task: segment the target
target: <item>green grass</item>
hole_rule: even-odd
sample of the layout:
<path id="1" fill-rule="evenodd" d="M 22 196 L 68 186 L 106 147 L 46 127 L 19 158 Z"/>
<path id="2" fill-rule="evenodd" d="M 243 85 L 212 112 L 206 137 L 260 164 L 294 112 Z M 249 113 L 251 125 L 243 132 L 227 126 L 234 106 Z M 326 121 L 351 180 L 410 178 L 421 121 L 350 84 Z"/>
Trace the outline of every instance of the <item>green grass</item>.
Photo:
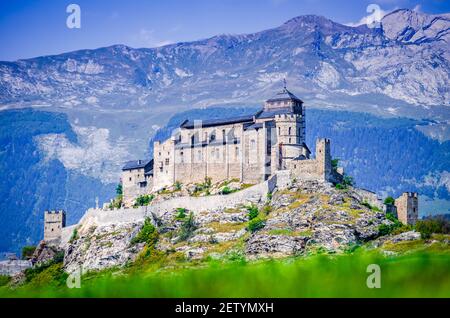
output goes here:
<path id="1" fill-rule="evenodd" d="M 211 261 L 199 266 L 185 269 L 169 270 L 154 269 L 150 272 L 146 270 L 135 271 L 127 275 L 109 271 L 84 276 L 80 289 L 69 289 L 62 285 L 54 286 L 49 283 L 45 287 L 30 285 L 12 290 L 5 287 L 0 287 L 0 297 L 450 297 L 450 255 L 448 251 L 443 253 L 415 252 L 401 256 L 387 257 L 377 252 L 368 252 L 364 250 L 359 250 L 351 254 L 337 255 L 318 255 L 280 260 L 270 260 L 254 262 L 229 262 Z M 378 264 L 381 268 L 381 289 L 370 289 L 365 285 L 368 275 L 366 271 L 368 264 Z M 41 283 L 49 279 L 45 278 Z"/>

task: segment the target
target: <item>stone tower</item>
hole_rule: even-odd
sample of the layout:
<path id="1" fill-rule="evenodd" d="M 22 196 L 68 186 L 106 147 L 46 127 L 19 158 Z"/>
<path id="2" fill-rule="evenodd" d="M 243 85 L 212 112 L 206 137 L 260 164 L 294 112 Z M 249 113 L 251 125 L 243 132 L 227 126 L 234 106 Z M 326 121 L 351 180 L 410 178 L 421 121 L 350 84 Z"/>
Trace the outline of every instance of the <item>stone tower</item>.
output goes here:
<path id="1" fill-rule="evenodd" d="M 266 101 L 264 105 L 264 113 L 273 114 L 276 134 L 276 142 L 278 162 L 277 163 L 278 169 L 286 169 L 286 161 L 298 158 L 305 155 L 305 151 L 302 144 L 305 142 L 305 122 L 303 102 L 284 87 L 282 91 L 278 93 L 272 98 Z"/>
<path id="2" fill-rule="evenodd" d="M 331 159 L 331 153 L 330 140 L 328 139 L 318 139 L 316 143 L 316 153 L 317 167 L 319 175 L 323 176 L 324 180 L 329 180 L 332 172 Z"/>
<path id="3" fill-rule="evenodd" d="M 400 197 L 395 200 L 395 204 L 397 211 L 397 216 L 399 221 L 406 225 L 413 225 L 417 222 L 418 218 L 418 193 L 412 192 L 404 192 Z"/>
<path id="4" fill-rule="evenodd" d="M 62 228 L 66 227 L 66 215 L 65 211 L 62 210 L 58 211 L 45 211 L 44 220 L 44 240 L 48 242 L 52 242 L 59 241 L 61 237 Z"/>

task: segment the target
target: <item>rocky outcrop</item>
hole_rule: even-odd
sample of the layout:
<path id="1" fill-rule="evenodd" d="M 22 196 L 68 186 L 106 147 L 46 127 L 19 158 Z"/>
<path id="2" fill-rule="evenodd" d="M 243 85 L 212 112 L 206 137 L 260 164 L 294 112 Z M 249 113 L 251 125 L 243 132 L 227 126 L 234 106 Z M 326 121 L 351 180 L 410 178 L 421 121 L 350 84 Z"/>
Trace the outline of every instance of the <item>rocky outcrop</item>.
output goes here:
<path id="1" fill-rule="evenodd" d="M 258 209 L 258 217 L 263 220 L 264 228 L 249 230 L 249 206 L 247 200 L 238 200 L 231 205 L 218 205 L 216 210 L 193 211 L 188 209 L 177 209 L 173 204 L 165 212 L 157 213 L 146 213 L 158 231 L 159 237 L 155 248 L 168 255 L 175 253 L 179 257 L 186 259 L 202 259 L 208 257 L 226 257 L 233 251 L 246 258 L 279 257 L 302 254 L 319 248 L 332 252 L 339 252 L 357 244 L 361 244 L 377 237 L 380 224 L 391 224 L 379 210 L 370 208 L 361 198 L 360 194 L 352 189 L 338 190 L 329 183 L 316 181 L 304 181 L 287 183 L 284 189 L 275 189 L 270 197 L 254 202 L 252 206 Z M 140 230 L 142 222 L 131 216 L 132 222 L 115 224 L 110 222 L 101 225 L 101 217 L 95 217 L 96 222 L 88 222 L 79 228 L 80 234 L 67 245 L 65 259 L 65 267 L 69 272 L 81 266 L 83 271 L 96 270 L 113 266 L 121 266 L 134 260 L 145 244 L 132 245 L 132 240 Z M 192 212 L 191 225 L 186 230 L 186 225 Z M 120 216 L 120 220 L 126 220 L 126 210 Z M 120 213 L 114 210 L 106 213 Z"/>
<path id="2" fill-rule="evenodd" d="M 33 254 L 31 259 L 31 263 L 36 266 L 47 263 L 53 260 L 58 254 L 59 253 L 63 252 L 63 250 L 54 245 L 50 244 L 43 240 L 41 241 L 40 241 Z"/>
<path id="3" fill-rule="evenodd" d="M 128 261 L 133 261 L 143 246 L 143 244 L 131 245 L 131 240 L 140 230 L 142 223 L 129 223 L 125 224 L 110 225 L 98 227 L 92 227 L 84 232 L 79 233 L 77 238 L 73 239 L 65 250 L 64 265 L 66 271 L 71 272 L 81 269 L 84 272 L 95 270 L 100 270 L 105 268 L 125 265 Z"/>

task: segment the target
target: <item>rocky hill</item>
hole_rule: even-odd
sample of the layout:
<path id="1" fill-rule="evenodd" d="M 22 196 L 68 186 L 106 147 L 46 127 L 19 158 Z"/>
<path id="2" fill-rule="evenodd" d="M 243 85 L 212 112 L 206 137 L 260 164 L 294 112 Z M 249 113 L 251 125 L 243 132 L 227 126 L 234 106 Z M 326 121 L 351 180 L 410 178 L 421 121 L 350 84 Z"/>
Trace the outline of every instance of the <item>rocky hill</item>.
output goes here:
<path id="1" fill-rule="evenodd" d="M 356 189 L 338 190 L 330 184 L 314 181 L 299 182 L 295 181 L 285 189 L 276 188 L 274 192 L 251 203 L 247 200 L 237 201 L 233 205 L 221 206 L 218 199 L 217 208 L 203 211 L 192 211 L 182 208 L 174 208 L 149 215 L 146 220 L 136 220 L 128 211 L 128 221 L 104 223 L 100 225 L 93 220 L 86 219 L 78 225 L 76 235 L 66 244 L 65 267 L 70 272 L 82 266 L 83 271 L 97 270 L 115 266 L 124 266 L 148 252 L 148 242 L 137 239 L 144 228 L 153 226 L 155 230 L 152 253 L 161 253 L 173 259 L 184 260 L 202 260 L 211 258 L 243 257 L 248 259 L 304 255 L 321 249 L 328 252 L 341 252 L 374 239 L 380 235 L 380 225 L 389 226 L 393 224 L 378 207 L 370 205 L 367 200 L 369 193 Z M 155 205 L 170 199 L 174 195 L 160 194 L 160 200 L 155 200 Z M 119 213 L 110 211 L 104 213 Z"/>

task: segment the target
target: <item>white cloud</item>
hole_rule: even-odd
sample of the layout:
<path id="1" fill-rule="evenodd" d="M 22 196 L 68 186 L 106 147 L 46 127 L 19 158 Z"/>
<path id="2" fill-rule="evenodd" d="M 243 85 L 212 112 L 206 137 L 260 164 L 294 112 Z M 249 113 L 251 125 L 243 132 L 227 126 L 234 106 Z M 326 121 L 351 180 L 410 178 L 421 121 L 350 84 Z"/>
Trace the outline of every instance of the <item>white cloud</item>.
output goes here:
<path id="1" fill-rule="evenodd" d="M 395 8 L 392 10 L 384 10 L 381 8 L 375 12 L 372 12 L 369 14 L 363 17 L 357 22 L 353 22 L 345 23 L 345 25 L 354 27 L 358 26 L 372 23 L 375 18 L 375 21 L 380 21 L 383 17 L 397 8 Z"/>

